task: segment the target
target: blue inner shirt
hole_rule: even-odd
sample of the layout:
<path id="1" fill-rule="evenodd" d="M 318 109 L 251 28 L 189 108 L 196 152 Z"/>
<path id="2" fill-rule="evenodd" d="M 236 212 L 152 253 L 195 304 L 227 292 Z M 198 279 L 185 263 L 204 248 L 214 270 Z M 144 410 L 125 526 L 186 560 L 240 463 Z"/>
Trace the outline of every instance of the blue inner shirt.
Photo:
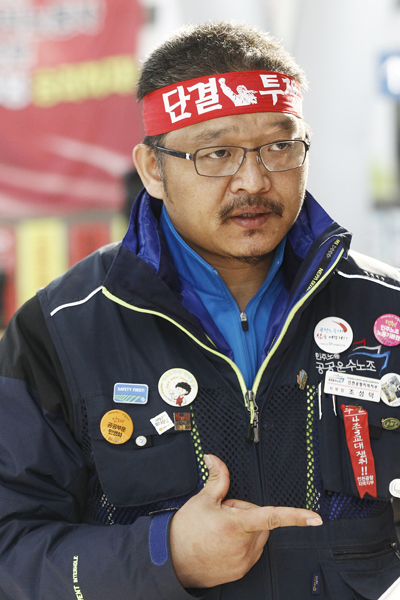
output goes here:
<path id="1" fill-rule="evenodd" d="M 259 290 L 246 306 L 245 313 L 249 330 L 245 331 L 242 325 L 241 312 L 236 301 L 216 270 L 187 245 L 175 229 L 164 206 L 163 205 L 160 224 L 179 275 L 185 286 L 189 286 L 194 289 L 200 299 L 233 353 L 234 361 L 239 368 L 243 375 L 248 389 L 250 390 L 261 362 L 261 356 L 265 340 L 271 310 L 277 298 L 283 287 L 283 274 L 281 266 L 283 259 L 286 237 L 280 242 L 276 249 L 273 262 L 265 280 Z"/>

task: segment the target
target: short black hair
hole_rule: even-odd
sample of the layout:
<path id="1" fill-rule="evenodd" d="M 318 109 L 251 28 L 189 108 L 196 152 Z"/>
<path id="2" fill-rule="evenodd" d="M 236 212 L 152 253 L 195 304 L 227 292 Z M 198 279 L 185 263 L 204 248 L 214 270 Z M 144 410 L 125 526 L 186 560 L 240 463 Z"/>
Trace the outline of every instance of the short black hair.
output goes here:
<path id="1" fill-rule="evenodd" d="M 299 84 L 302 90 L 307 89 L 307 81 L 304 72 L 294 59 L 278 41 L 268 33 L 251 25 L 232 21 L 210 22 L 186 26 L 179 29 L 155 49 L 144 62 L 137 88 L 137 100 L 142 100 L 144 96 L 160 88 L 180 82 L 199 77 L 237 71 L 256 70 L 276 71 L 293 77 Z M 166 133 L 144 137 L 144 143 L 152 149 L 156 146 L 163 146 Z M 155 155 L 160 172 L 163 173 L 163 156 L 157 150 Z"/>
<path id="2" fill-rule="evenodd" d="M 138 100 L 157 89 L 182 81 L 204 76 L 236 71 L 257 70 L 277 71 L 295 78 L 303 90 L 308 86 L 304 72 L 278 41 L 269 34 L 251 25 L 232 22 L 208 22 L 203 24 L 187 26 L 180 28 L 150 54 L 143 66 L 137 90 Z"/>

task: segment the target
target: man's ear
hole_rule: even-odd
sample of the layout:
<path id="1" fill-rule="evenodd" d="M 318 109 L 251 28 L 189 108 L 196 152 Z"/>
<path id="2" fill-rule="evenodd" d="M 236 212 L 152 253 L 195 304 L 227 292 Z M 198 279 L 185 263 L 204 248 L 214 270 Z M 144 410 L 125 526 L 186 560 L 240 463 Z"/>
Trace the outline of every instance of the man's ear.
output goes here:
<path id="1" fill-rule="evenodd" d="M 164 196 L 164 189 L 161 176 L 158 167 L 155 157 L 155 152 L 149 148 L 146 144 L 141 143 L 136 146 L 133 151 L 133 158 L 135 166 L 139 174 L 144 186 L 149 194 L 152 196 L 163 200 Z"/>

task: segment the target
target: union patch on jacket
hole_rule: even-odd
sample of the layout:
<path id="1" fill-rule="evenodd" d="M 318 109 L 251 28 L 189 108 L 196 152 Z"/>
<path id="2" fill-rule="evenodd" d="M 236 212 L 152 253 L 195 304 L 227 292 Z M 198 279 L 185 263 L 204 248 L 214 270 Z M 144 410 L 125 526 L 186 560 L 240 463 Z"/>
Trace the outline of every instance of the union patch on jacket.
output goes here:
<path id="1" fill-rule="evenodd" d="M 148 400 L 148 386 L 145 384 L 119 383 L 116 383 L 114 386 L 113 400 L 117 403 L 138 404 L 146 404 Z"/>

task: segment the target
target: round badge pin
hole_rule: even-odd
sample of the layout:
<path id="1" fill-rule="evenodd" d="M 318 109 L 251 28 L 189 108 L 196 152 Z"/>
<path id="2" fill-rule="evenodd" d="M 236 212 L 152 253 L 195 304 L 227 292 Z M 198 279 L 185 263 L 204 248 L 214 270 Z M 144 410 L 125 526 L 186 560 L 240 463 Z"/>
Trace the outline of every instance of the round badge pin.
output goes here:
<path id="1" fill-rule="evenodd" d="M 394 314 L 383 314 L 375 321 L 373 330 L 376 339 L 382 344 L 386 346 L 396 346 L 400 344 L 400 317 Z"/>
<path id="2" fill-rule="evenodd" d="M 314 329 L 314 340 L 320 349 L 331 354 L 339 354 L 349 348 L 353 341 L 353 332 L 351 326 L 343 319 L 336 317 L 328 317 L 321 320 Z"/>
<path id="3" fill-rule="evenodd" d="M 160 395 L 165 402 L 170 405 L 176 407 L 182 407 L 188 405 L 196 398 L 198 391 L 198 385 L 194 376 L 187 370 L 179 368 L 174 368 L 165 372 L 161 377 L 158 384 L 158 388 Z"/>
<path id="4" fill-rule="evenodd" d="M 383 376 L 381 380 L 381 399 L 388 405 L 394 407 L 400 406 L 400 375 L 394 373 L 390 373 Z"/>
<path id="5" fill-rule="evenodd" d="M 100 424 L 100 429 L 101 433 L 106 440 L 107 441 L 112 444 L 123 444 L 131 438 L 134 428 L 132 420 L 128 414 L 121 410 L 111 410 L 102 417 Z"/>
<path id="6" fill-rule="evenodd" d="M 147 443 L 147 438 L 144 436 L 138 436 L 135 440 L 136 445 L 140 447 L 144 447 Z"/>
<path id="7" fill-rule="evenodd" d="M 400 425 L 400 420 L 395 418 L 386 418 L 381 420 L 382 426 L 385 429 L 390 431 L 393 430 L 398 429 Z"/>
<path id="8" fill-rule="evenodd" d="M 400 479 L 395 479 L 391 481 L 389 485 L 389 491 L 391 495 L 397 498 L 400 498 Z"/>

